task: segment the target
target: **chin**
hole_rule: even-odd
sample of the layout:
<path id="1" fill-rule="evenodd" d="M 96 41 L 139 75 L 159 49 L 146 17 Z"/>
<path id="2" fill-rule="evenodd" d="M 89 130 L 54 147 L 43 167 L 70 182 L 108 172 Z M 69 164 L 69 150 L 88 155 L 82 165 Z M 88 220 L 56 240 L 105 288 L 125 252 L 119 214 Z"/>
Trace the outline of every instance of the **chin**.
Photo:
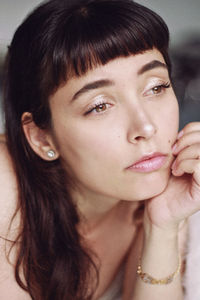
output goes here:
<path id="1" fill-rule="evenodd" d="M 166 188 L 167 187 L 168 181 L 164 182 L 163 182 L 159 184 L 155 184 L 157 185 L 155 187 L 151 187 L 151 188 L 146 195 L 145 194 L 143 200 L 144 198 L 144 200 L 152 198 L 162 193 Z"/>
<path id="2" fill-rule="evenodd" d="M 166 188 L 167 187 L 170 175 L 170 172 L 164 172 L 160 174 L 154 174 L 142 182 L 140 186 L 137 187 L 137 193 L 135 193 L 136 198 L 137 196 L 138 201 L 145 200 L 152 198 L 162 193 Z"/>

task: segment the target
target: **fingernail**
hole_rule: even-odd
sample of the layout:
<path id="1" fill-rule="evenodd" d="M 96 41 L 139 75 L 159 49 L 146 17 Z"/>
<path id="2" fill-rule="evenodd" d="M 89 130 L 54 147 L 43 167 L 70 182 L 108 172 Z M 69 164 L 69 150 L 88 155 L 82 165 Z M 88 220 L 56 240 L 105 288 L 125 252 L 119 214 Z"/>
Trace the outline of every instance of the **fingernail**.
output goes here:
<path id="1" fill-rule="evenodd" d="M 181 170 L 173 169 L 172 172 L 173 175 L 176 176 L 181 176 L 185 173 Z"/>
<path id="2" fill-rule="evenodd" d="M 182 129 L 178 134 L 177 139 L 178 139 L 183 136 L 184 132 Z"/>

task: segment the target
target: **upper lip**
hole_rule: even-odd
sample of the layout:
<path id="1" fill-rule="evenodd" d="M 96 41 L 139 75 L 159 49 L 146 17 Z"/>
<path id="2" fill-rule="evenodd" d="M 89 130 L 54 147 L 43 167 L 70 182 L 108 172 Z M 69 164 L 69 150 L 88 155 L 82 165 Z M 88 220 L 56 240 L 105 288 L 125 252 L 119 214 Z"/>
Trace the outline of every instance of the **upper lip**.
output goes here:
<path id="1" fill-rule="evenodd" d="M 158 156 L 166 156 L 166 154 L 159 152 L 155 152 L 153 153 L 147 154 L 143 156 L 138 160 L 136 161 L 128 167 L 128 168 L 137 164 L 141 162 L 146 160 L 151 159 Z"/>

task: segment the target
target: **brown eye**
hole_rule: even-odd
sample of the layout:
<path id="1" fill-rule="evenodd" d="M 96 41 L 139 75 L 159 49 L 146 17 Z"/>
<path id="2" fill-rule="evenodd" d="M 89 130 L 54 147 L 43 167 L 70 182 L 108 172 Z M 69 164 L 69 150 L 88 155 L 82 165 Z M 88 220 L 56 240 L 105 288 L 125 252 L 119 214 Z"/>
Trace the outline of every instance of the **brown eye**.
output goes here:
<path id="1" fill-rule="evenodd" d="M 107 108 L 105 103 L 103 104 L 101 104 L 95 107 L 95 111 L 98 113 L 105 111 L 106 109 Z"/>
<path id="2" fill-rule="evenodd" d="M 153 93 L 154 94 L 158 94 L 162 92 L 163 86 L 161 85 L 159 86 L 157 86 L 152 89 Z"/>
<path id="3" fill-rule="evenodd" d="M 146 91 L 144 92 L 144 96 L 162 95 L 165 91 L 167 89 L 171 87 L 170 83 L 162 83 L 164 84 L 159 84 L 152 87 Z"/>
<path id="4" fill-rule="evenodd" d="M 93 114 L 91 113 L 95 114 L 99 114 L 103 113 L 109 109 L 112 105 L 108 103 L 99 103 L 101 104 L 96 104 L 87 111 L 84 115 Z"/>

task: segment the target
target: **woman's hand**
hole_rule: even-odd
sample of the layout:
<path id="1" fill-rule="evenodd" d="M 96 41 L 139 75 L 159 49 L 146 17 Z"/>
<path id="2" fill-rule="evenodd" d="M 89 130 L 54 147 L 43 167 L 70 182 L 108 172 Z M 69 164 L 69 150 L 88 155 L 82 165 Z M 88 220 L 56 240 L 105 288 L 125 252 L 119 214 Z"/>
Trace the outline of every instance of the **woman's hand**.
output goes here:
<path id="1" fill-rule="evenodd" d="M 178 225 L 188 217 L 200 209 L 200 122 L 193 122 L 195 123 L 190 123 L 183 128 L 179 134 L 176 142 L 172 149 L 173 153 L 176 157 L 172 165 L 172 174 L 169 180 L 168 185 L 164 191 L 159 195 L 147 201 L 146 205 L 145 214 L 146 221 L 152 225 L 162 229 L 178 228 Z"/>

